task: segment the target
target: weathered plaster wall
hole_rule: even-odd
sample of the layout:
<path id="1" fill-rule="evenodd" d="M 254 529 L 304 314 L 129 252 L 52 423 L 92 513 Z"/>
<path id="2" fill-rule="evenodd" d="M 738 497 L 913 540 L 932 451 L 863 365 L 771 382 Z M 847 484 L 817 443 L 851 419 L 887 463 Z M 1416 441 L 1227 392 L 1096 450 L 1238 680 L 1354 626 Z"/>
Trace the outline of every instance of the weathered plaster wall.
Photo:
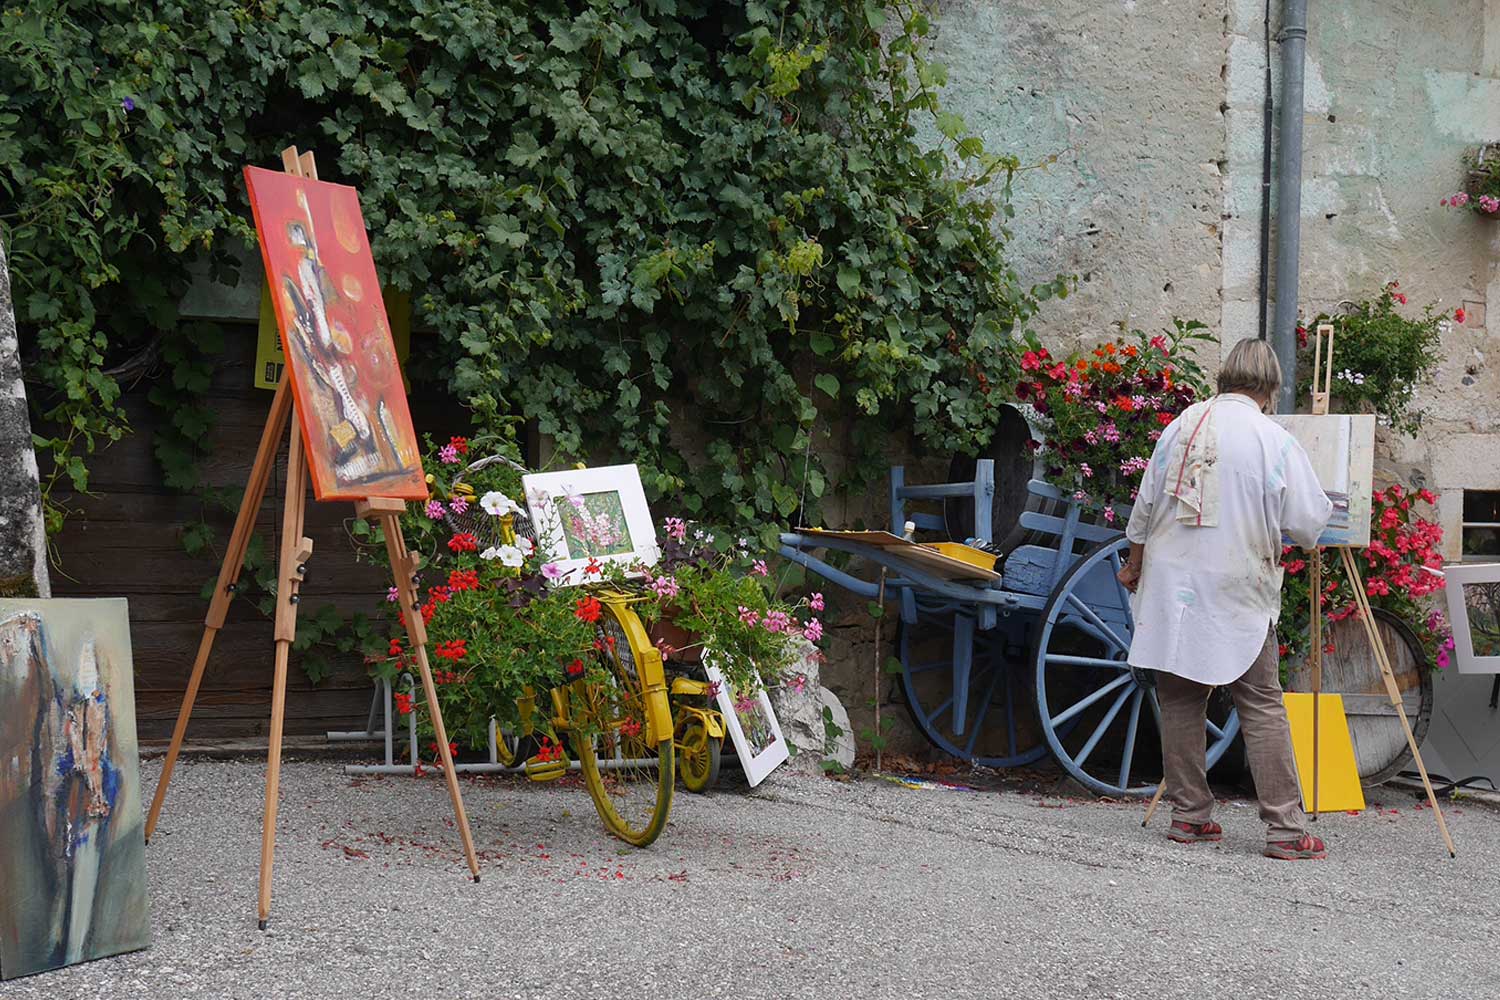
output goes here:
<path id="1" fill-rule="evenodd" d="M 1341 300 L 1368 298 L 1389 280 L 1399 280 L 1414 313 L 1429 302 L 1443 310 L 1465 305 L 1468 322 L 1444 335 L 1445 358 L 1434 384 L 1420 395 L 1432 418 L 1418 439 L 1386 437 L 1378 475 L 1431 487 L 1441 492 L 1440 517 L 1448 531 L 1451 556 L 1458 556 L 1462 488 L 1500 489 L 1500 379 L 1485 357 L 1490 286 L 1500 295 L 1493 265 L 1500 227 L 1438 204 L 1444 196 L 1462 188 L 1461 152 L 1481 142 L 1500 138 L 1500 5 L 1482 0 L 1389 3 L 1385 0 L 1321 0 L 1310 5 L 1305 97 L 1300 308 L 1304 317 L 1335 308 Z M 1228 161 L 1224 198 L 1224 302 L 1221 324 L 1226 346 L 1255 332 L 1264 58 L 1262 0 L 1234 0 L 1228 5 L 1229 55 L 1225 94 Z M 1280 102 L 1280 54 L 1273 42 L 1274 92 Z M 1273 32 L 1279 28 L 1279 2 L 1273 5 Z"/>
<path id="2" fill-rule="evenodd" d="M 1175 315 L 1216 324 L 1219 316 L 1221 175 L 1225 135 L 1221 105 L 1226 41 L 1222 0 L 1063 0 L 1026 4 L 997 0 L 945 0 L 939 4 L 934 56 L 949 68 L 944 104 L 961 113 L 991 149 L 1014 154 L 1031 166 L 1056 158 L 1048 167 L 1028 170 L 1016 178 L 1013 253 L 1024 279 L 1042 280 L 1059 273 L 1078 275 L 1078 294 L 1048 307 L 1036 326 L 1054 344 L 1098 340 L 1114 321 L 1145 329 L 1161 328 Z"/>

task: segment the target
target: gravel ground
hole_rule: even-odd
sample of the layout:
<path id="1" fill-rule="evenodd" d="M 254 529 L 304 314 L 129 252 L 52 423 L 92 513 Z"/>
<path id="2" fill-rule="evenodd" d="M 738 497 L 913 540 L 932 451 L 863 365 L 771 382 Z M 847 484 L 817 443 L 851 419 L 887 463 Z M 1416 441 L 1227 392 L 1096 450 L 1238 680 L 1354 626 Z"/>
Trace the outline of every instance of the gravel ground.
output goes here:
<path id="1" fill-rule="evenodd" d="M 1335 853 L 1327 863 L 1277 864 L 1258 855 L 1263 833 L 1251 805 L 1230 801 L 1220 811 L 1226 843 L 1183 847 L 1164 841 L 1165 814 L 1143 831 L 1141 807 L 1023 793 L 914 790 L 871 778 L 847 783 L 780 774 L 758 789 L 677 796 L 668 832 L 648 851 L 627 849 L 605 836 L 584 790 L 497 778 L 465 779 L 465 798 L 482 856 L 482 883 L 468 880 L 441 779 L 347 778 L 334 760 L 293 761 L 285 765 L 272 922 L 265 934 L 254 927 L 263 767 L 259 761 L 191 760 L 180 767 L 149 857 L 154 946 L 147 951 L 0 985 L 0 1000 L 147 998 L 635 998 L 1158 998 L 1464 998 L 1496 995 L 1496 901 L 1500 814 L 1458 802 L 1447 813 L 1460 857 L 1448 860 L 1430 815 L 1403 792 L 1384 791 L 1385 804 L 1359 816 L 1326 816 L 1316 825 Z M 160 763 L 148 762 L 144 780 L 153 788 Z"/>

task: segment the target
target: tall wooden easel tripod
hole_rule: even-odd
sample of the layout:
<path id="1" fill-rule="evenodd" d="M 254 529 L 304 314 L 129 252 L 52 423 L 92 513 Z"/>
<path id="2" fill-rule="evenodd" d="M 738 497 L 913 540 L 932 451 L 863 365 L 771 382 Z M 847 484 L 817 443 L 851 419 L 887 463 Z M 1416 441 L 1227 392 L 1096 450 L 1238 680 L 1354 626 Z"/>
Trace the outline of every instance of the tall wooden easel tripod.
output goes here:
<path id="1" fill-rule="evenodd" d="M 1405 707 L 1383 639 L 1378 630 L 1366 590 L 1352 548 L 1348 546 L 1335 546 L 1355 597 L 1356 611 L 1368 638 L 1395 714 L 1402 727 L 1445 845 L 1451 857 L 1456 857 L 1454 846 L 1405 712 Z M 1308 561 L 1310 576 L 1310 654 L 1312 707 L 1312 776 L 1311 819 L 1317 821 L 1319 800 L 1319 701 L 1321 694 L 1323 644 L 1322 637 L 1323 610 L 1322 549 L 1321 545 Z M 1326 415 L 1330 412 L 1334 328 L 1330 323 L 1317 326 L 1311 398 L 1311 414 Z M 1148 825 L 1164 794 L 1166 783 L 1162 781 L 1150 802 L 1142 826 Z"/>
<path id="2" fill-rule="evenodd" d="M 288 455 L 274 618 L 274 669 L 258 900 L 259 928 L 265 930 L 269 917 L 288 664 L 295 633 L 299 594 L 313 542 L 302 533 L 309 480 L 300 422 L 291 419 L 295 405 L 288 375 L 285 371 L 275 393 L 205 620 L 205 628 L 145 826 L 147 843 L 154 832 L 215 638 L 223 626 L 237 586 L 258 513 L 271 478 L 282 435 L 288 435 Z M 374 497 L 356 503 L 357 516 L 378 523 L 383 531 L 405 625 L 430 710 L 443 770 L 473 881 L 479 882 L 479 869 L 425 647 L 426 636 L 415 587 L 416 557 L 407 550 L 399 520 L 406 503 L 398 499 Z M 313 154 L 290 147 L 282 152 L 284 170 L 296 176 L 317 180 Z"/>

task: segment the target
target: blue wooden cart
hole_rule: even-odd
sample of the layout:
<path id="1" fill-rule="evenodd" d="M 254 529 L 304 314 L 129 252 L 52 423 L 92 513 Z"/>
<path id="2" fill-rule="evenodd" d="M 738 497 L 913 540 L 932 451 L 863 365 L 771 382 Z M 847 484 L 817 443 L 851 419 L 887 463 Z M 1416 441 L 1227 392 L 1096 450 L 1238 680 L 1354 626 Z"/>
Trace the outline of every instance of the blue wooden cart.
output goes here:
<path id="1" fill-rule="evenodd" d="M 1160 777 L 1159 716 L 1153 672 L 1132 667 L 1125 661 L 1135 626 L 1128 595 L 1115 577 L 1129 550 L 1123 533 L 1047 483 L 1032 479 L 1026 486 L 1033 502 L 1018 517 L 1024 536 L 1006 526 L 1013 546 L 997 559 L 998 578 L 948 579 L 902 555 L 901 548 L 793 531 L 781 535 L 781 554 L 845 589 L 873 601 L 879 586 L 829 562 L 849 562 L 830 553 L 858 557 L 885 570 L 887 606 L 899 610 L 898 644 L 906 702 L 916 725 L 934 745 L 961 759 L 999 769 L 1033 764 L 1050 753 L 1069 774 L 1095 793 L 1114 796 L 1150 794 Z M 898 536 L 909 522 L 924 532 L 950 532 L 951 518 L 908 509 L 914 503 L 962 500 L 971 534 L 960 539 L 976 545 L 995 539 L 992 504 L 996 486 L 993 460 L 977 461 L 973 482 L 908 486 L 902 466 L 892 468 L 890 492 L 891 531 Z M 1238 732 L 1239 720 L 1230 704 L 1211 702 L 1206 737 L 1209 766 L 1223 756 Z"/>

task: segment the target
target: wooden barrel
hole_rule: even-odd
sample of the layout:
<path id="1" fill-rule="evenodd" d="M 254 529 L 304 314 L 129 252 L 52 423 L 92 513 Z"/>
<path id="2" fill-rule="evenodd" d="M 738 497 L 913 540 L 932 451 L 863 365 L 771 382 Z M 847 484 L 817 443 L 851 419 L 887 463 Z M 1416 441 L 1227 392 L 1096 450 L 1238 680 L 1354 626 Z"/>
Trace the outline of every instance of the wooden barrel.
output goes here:
<path id="1" fill-rule="evenodd" d="M 994 459 L 996 486 L 992 508 L 992 529 L 999 554 L 1004 555 L 1023 544 L 1045 544 L 1047 538 L 1019 527 L 1021 512 L 1032 511 L 1061 516 L 1067 512 L 1065 503 L 1035 497 L 1027 491 L 1029 480 L 1043 478 L 1042 464 L 1029 445 L 1031 440 L 1044 441 L 1043 433 L 1028 421 L 1020 409 L 1011 404 L 1002 404 L 999 422 L 988 446 L 977 456 L 957 455 L 951 460 L 948 481 L 955 483 L 973 480 L 977 458 Z M 944 505 L 944 518 L 950 538 L 961 542 L 974 536 L 974 504 L 970 498 L 948 498 Z"/>
<path id="2" fill-rule="evenodd" d="M 1349 724 L 1361 783 L 1370 786 L 1389 780 L 1412 763 L 1411 753 L 1361 621 L 1351 618 L 1333 624 L 1327 634 L 1336 651 L 1323 657 L 1322 692 L 1341 694 Z M 1433 708 L 1433 682 L 1421 643 L 1409 625 L 1390 612 L 1378 608 L 1373 612 L 1403 699 L 1405 713 L 1419 746 L 1425 737 Z M 1290 669 L 1286 690 L 1304 692 L 1311 691 L 1311 670 L 1305 661 Z"/>

